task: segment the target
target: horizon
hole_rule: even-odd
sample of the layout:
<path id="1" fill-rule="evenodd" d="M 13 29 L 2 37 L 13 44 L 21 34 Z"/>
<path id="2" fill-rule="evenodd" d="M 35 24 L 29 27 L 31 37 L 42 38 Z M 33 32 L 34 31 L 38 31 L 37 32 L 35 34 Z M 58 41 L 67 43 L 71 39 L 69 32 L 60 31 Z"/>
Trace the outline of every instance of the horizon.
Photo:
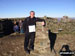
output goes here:
<path id="1" fill-rule="evenodd" d="M 71 17 L 75 17 L 75 10 L 74 12 L 75 8 L 75 5 L 74 7 L 75 3 L 75 0 L 60 0 L 62 1 L 58 0 L 35 0 L 37 1 L 33 0 L 0 0 L 0 18 L 11 18 L 24 17 L 28 17 L 29 16 L 29 12 L 33 10 L 33 12 L 34 10 L 36 15 L 34 16 L 39 17 L 45 17 L 43 16 L 51 17 L 55 17 L 53 18 L 57 17 L 61 17 L 66 16 Z"/>
<path id="2" fill-rule="evenodd" d="M 10 17 L 8 18 L 0 18 L 1 19 L 9 19 L 20 18 L 27 18 L 25 17 Z M 51 17 L 49 18 L 54 18 L 59 19 L 63 18 L 63 16 L 61 17 Z M 75 17 L 67 17 L 71 19 L 75 19 Z M 43 17 L 44 17 L 44 16 L 43 15 Z M 47 16 L 46 15 L 46 17 L 47 17 Z M 39 18 L 40 18 L 40 17 L 39 16 Z"/>

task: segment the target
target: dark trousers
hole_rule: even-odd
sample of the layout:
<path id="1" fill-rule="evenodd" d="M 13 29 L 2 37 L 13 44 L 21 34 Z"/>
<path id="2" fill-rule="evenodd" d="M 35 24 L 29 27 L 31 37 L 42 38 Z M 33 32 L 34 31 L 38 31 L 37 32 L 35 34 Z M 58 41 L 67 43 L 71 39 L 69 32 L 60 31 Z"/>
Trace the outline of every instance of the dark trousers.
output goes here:
<path id="1" fill-rule="evenodd" d="M 29 48 L 33 49 L 34 47 L 35 36 L 35 32 L 31 32 L 33 33 L 26 33 L 25 35 L 24 48 L 25 50 L 29 50 L 27 49 Z"/>

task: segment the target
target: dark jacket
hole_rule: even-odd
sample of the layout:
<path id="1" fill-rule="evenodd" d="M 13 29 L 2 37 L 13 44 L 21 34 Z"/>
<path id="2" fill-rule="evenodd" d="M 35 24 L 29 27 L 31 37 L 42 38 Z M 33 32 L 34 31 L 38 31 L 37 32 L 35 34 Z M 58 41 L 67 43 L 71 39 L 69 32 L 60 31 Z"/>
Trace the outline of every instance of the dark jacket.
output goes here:
<path id="1" fill-rule="evenodd" d="M 25 33 L 29 33 L 29 31 L 28 26 L 31 25 L 35 25 L 36 27 L 36 22 L 40 22 L 44 21 L 45 23 L 44 27 L 46 24 L 46 23 L 44 19 L 36 18 L 37 17 L 32 18 L 28 17 L 24 20 L 23 25 L 23 30 Z"/>

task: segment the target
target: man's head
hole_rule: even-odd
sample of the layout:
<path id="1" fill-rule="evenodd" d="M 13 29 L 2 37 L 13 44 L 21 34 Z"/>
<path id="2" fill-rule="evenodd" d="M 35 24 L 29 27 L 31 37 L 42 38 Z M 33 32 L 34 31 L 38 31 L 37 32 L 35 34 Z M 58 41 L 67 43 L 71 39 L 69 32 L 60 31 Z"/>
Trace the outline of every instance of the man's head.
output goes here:
<path id="1" fill-rule="evenodd" d="M 35 17 L 35 12 L 34 11 L 30 11 L 30 16 L 31 18 Z"/>

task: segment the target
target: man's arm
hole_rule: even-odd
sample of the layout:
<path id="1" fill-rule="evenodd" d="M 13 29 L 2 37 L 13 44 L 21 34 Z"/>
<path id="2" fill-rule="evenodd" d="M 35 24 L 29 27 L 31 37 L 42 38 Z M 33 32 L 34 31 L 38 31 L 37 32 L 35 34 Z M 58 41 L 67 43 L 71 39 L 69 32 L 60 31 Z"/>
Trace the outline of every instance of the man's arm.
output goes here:
<path id="1" fill-rule="evenodd" d="M 46 21 L 44 19 L 36 18 L 36 22 L 42 22 L 42 25 L 45 26 L 46 26 Z"/>

